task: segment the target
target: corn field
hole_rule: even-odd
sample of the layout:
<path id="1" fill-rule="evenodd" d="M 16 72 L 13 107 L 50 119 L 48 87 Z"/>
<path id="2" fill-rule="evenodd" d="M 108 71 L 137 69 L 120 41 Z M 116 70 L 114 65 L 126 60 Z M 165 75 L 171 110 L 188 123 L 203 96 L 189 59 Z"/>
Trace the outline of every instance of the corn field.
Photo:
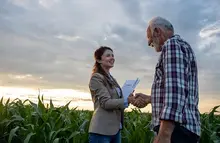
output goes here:
<path id="1" fill-rule="evenodd" d="M 52 100 L 51 99 L 49 104 L 44 104 L 43 96 L 38 96 L 38 103 L 36 104 L 28 100 L 22 101 L 18 99 L 10 102 L 10 98 L 3 104 L 3 98 L 1 99 L 0 104 L 0 143 L 88 143 L 88 129 L 90 120 L 92 116 L 92 111 L 77 110 L 77 108 L 69 109 L 69 103 L 64 106 L 58 107 L 54 107 Z M 134 109 L 130 112 L 125 112 L 125 126 L 122 132 L 122 143 L 148 143 L 152 142 L 154 135 L 150 128 L 151 114 L 147 113 L 141 113 L 141 111 L 137 109 Z M 209 114 L 201 114 L 202 130 L 201 143 L 220 143 L 220 116 L 215 114 L 220 106 L 215 106 Z"/>

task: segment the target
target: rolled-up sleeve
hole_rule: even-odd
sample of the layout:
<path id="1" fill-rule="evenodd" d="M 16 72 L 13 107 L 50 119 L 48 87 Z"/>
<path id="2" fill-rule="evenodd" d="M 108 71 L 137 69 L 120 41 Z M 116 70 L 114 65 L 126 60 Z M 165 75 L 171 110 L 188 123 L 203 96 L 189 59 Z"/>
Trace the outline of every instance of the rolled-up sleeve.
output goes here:
<path id="1" fill-rule="evenodd" d="M 188 94 L 187 89 L 187 74 L 186 65 L 187 61 L 186 61 L 184 53 L 181 49 L 180 45 L 174 40 L 170 40 L 168 41 L 167 41 L 163 48 L 162 52 L 163 56 L 162 55 L 163 60 L 164 76 L 164 101 L 163 108 L 160 115 L 160 120 L 169 120 L 181 123 L 183 122 L 183 116 L 182 112 L 184 107 L 187 94 Z"/>
<path id="2" fill-rule="evenodd" d="M 124 106 L 124 100 L 123 98 L 117 99 L 112 99 L 110 94 L 108 90 L 105 86 L 103 79 L 99 75 L 96 75 L 92 76 L 92 77 L 90 81 L 90 90 L 94 93 L 94 97 L 92 97 L 99 101 L 100 106 L 104 109 L 109 109 L 107 110 L 116 109 L 122 109 L 126 108 Z"/>

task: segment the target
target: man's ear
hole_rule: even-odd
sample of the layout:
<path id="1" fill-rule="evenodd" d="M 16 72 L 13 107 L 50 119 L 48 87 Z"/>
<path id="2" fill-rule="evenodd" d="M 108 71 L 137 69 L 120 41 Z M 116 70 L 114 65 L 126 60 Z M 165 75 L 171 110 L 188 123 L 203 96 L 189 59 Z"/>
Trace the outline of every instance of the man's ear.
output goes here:
<path id="1" fill-rule="evenodd" d="M 159 36 L 160 34 L 160 29 L 158 28 L 154 28 L 154 34 L 155 36 Z"/>

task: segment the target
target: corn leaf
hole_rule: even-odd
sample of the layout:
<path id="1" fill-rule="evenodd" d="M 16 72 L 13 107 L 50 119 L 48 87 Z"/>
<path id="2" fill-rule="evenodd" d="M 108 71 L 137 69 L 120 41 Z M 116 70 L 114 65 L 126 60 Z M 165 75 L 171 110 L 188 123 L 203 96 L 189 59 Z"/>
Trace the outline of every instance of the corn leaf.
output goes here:
<path id="1" fill-rule="evenodd" d="M 12 139 L 12 138 L 17 136 L 16 133 L 16 132 L 19 128 L 19 126 L 16 127 L 10 131 L 8 143 L 11 143 Z"/>

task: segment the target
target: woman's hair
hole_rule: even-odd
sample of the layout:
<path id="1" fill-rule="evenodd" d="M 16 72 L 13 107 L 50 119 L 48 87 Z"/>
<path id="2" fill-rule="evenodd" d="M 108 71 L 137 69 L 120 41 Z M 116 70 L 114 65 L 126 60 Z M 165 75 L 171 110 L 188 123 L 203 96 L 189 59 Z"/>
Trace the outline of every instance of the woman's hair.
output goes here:
<path id="1" fill-rule="evenodd" d="M 107 75 L 107 74 L 101 66 L 102 65 L 98 62 L 96 61 L 101 60 L 102 55 L 103 55 L 106 50 L 111 50 L 113 53 L 113 51 L 110 47 L 104 46 L 102 46 L 96 50 L 94 54 L 95 63 L 93 67 L 93 73 L 96 73 L 97 72 L 103 75 Z"/>

